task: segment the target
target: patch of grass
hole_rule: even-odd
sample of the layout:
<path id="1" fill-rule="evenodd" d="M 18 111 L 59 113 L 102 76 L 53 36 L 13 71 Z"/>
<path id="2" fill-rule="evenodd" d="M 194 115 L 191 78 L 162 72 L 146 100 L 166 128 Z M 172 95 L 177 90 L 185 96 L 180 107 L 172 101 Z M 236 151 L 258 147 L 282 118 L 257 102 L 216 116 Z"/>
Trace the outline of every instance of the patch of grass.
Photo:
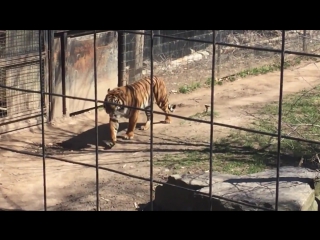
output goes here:
<path id="1" fill-rule="evenodd" d="M 319 107 L 320 101 L 320 85 L 310 90 L 301 92 L 284 98 L 282 106 L 282 136 L 288 136 L 316 141 L 320 141 L 320 125 L 316 124 L 320 121 L 320 111 Z M 268 136 L 240 131 L 238 131 L 231 134 L 226 138 L 219 141 L 228 142 L 230 145 L 239 147 L 244 146 L 249 146 L 252 150 L 252 159 L 258 155 L 263 156 L 264 164 L 268 165 L 275 166 L 277 157 L 277 137 Z M 297 166 L 303 157 L 305 166 L 317 166 L 319 161 L 317 155 L 320 151 L 319 145 L 286 139 L 281 139 L 281 165 Z M 276 102 L 265 106 L 254 115 L 255 119 L 252 124 L 256 130 L 270 133 L 277 134 L 278 130 L 278 103 Z"/>
<path id="2" fill-rule="evenodd" d="M 227 137 L 223 138 L 216 141 L 213 146 L 213 170 L 220 172 L 241 175 L 259 172 L 267 168 L 272 168 L 276 167 L 277 159 L 277 137 L 272 137 L 254 133 L 250 133 L 242 131 L 235 131 Z M 282 135 L 311 140 L 316 141 L 320 141 L 320 124 L 316 124 L 320 121 L 320 85 L 308 91 L 302 91 L 296 94 L 285 97 L 282 106 L 283 111 L 282 122 Z M 304 160 L 304 166 L 314 168 L 320 168 L 319 158 L 320 146 L 295 140 L 281 139 L 280 166 L 298 166 L 302 157 Z M 209 167 L 209 147 L 201 150 L 187 150 L 177 154 L 170 154 L 158 160 L 155 164 L 171 169 L 175 169 L 175 172 L 194 170 L 199 170 L 208 171 Z M 253 115 L 255 119 L 252 123 L 254 129 L 270 133 L 277 134 L 278 120 L 278 103 L 274 102 L 263 107 Z M 208 113 L 199 113 L 192 116 L 196 118 L 210 115 Z"/>
<path id="3" fill-rule="evenodd" d="M 180 89 L 178 90 L 180 94 L 181 93 L 184 94 L 189 93 L 196 90 L 197 89 L 201 87 L 201 86 L 200 82 L 194 82 L 188 85 L 184 85 L 178 88 Z"/>
<path id="4" fill-rule="evenodd" d="M 187 150 L 179 154 L 167 154 L 153 163 L 158 166 L 161 166 L 173 170 L 174 173 L 178 173 L 182 170 L 183 172 L 188 171 L 198 171 L 196 170 L 209 171 L 210 148 L 207 148 L 203 150 Z M 225 152 L 224 154 L 218 152 L 221 150 L 220 148 L 213 151 L 213 171 L 232 174 L 237 175 L 241 175 L 254 173 L 262 171 L 266 167 L 260 159 L 252 159 L 244 157 L 239 158 L 232 153 Z"/>
<path id="5" fill-rule="evenodd" d="M 214 82 L 215 85 L 222 85 L 225 81 L 229 81 L 232 82 L 238 79 L 239 78 L 244 78 L 250 76 L 255 76 L 265 74 L 276 71 L 280 70 L 281 67 L 280 62 L 275 62 L 275 63 L 255 68 L 244 70 L 238 73 L 224 77 L 218 80 L 215 79 Z M 307 60 L 318 61 L 318 59 L 317 58 L 309 57 L 297 57 L 295 58 L 290 60 L 286 60 L 284 63 L 284 69 L 295 66 L 301 64 L 302 59 L 303 60 Z M 179 93 L 186 94 L 191 92 L 202 87 L 203 87 L 201 83 L 199 82 L 193 82 L 192 84 L 186 85 L 181 86 L 178 90 Z M 208 77 L 204 82 L 204 86 L 208 87 L 209 86 L 211 86 L 212 82 L 212 78 Z"/>
<path id="6" fill-rule="evenodd" d="M 218 80 L 215 79 L 214 82 L 215 85 L 222 85 L 225 81 L 229 81 L 232 82 L 239 78 L 244 78 L 250 76 L 255 76 L 265 74 L 276 71 L 280 70 L 281 66 L 279 61 L 275 63 L 255 68 L 244 70 L 238 73 L 224 77 Z M 184 94 L 186 94 L 196 90 L 202 87 L 202 84 L 199 82 L 193 82 L 193 83 L 179 87 L 178 92 Z M 317 58 L 305 57 L 297 57 L 293 59 L 285 61 L 284 64 L 284 69 L 286 69 L 290 67 L 295 66 L 300 64 L 302 60 L 310 60 L 317 61 Z M 212 82 L 212 78 L 208 77 L 204 82 L 204 86 L 209 87 L 207 86 L 211 86 Z"/>
<path id="7" fill-rule="evenodd" d="M 211 86 L 212 82 L 212 78 L 207 78 L 205 82 L 205 85 L 210 86 Z M 215 80 L 214 83 L 216 85 L 222 85 L 223 83 L 224 82 L 220 81 Z"/>
<path id="8" fill-rule="evenodd" d="M 201 119 L 206 118 L 211 116 L 211 111 L 206 112 L 204 111 L 202 112 L 200 112 L 193 115 L 189 116 L 189 118 L 196 119 Z M 180 123 L 180 125 L 183 125 L 189 122 L 190 124 L 191 122 L 186 120 L 182 120 Z M 214 117 L 218 117 L 220 115 L 216 112 L 214 112 Z"/>
<path id="9" fill-rule="evenodd" d="M 222 78 L 219 82 L 222 84 L 222 81 L 229 81 L 233 82 L 234 81 L 238 78 L 244 78 L 248 76 L 255 76 L 265 74 L 276 71 L 280 70 L 281 66 L 280 62 L 277 62 L 272 64 L 246 70 L 244 70 L 238 73 Z M 301 64 L 302 59 L 303 60 L 311 60 L 315 61 L 317 60 L 316 58 L 304 57 L 297 57 L 293 59 L 285 61 L 284 64 L 284 69 L 295 66 Z"/>
<path id="10" fill-rule="evenodd" d="M 191 116 L 189 116 L 190 118 L 197 119 L 201 119 L 206 117 L 210 117 L 211 115 L 211 111 L 206 112 L 204 111 L 205 112 L 200 112 L 195 114 Z M 218 117 L 218 113 L 216 112 L 214 112 L 214 117 Z"/>

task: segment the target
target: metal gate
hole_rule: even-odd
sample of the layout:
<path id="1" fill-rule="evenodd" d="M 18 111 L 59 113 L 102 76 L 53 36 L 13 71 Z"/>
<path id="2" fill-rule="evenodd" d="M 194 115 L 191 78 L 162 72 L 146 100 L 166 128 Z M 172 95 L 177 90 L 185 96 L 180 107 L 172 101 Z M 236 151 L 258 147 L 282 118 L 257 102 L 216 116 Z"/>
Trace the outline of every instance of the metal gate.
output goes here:
<path id="1" fill-rule="evenodd" d="M 0 30 L 0 85 L 27 90 L 36 91 L 40 91 L 40 81 L 44 86 L 44 64 L 45 48 L 44 39 L 41 40 L 42 64 L 41 77 L 40 79 L 39 42 L 39 30 Z M 26 92 L 9 89 L 0 88 L 0 124 L 1 128 L 0 133 L 2 133 L 24 127 L 30 126 L 30 123 L 37 122 L 37 118 L 41 117 L 41 99 L 39 93 Z"/>

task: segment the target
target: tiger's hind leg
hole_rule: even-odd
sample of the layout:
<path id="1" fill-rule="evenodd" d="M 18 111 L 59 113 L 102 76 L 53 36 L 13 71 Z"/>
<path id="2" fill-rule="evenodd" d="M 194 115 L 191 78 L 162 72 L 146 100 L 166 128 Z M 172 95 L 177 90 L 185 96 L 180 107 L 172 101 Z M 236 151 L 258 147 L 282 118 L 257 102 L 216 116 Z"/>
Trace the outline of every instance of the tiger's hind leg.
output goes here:
<path id="1" fill-rule="evenodd" d="M 140 111 L 136 110 L 131 114 L 131 118 L 130 116 L 129 121 L 128 129 L 126 133 L 123 137 L 124 137 L 124 139 L 128 140 L 133 139 L 134 135 L 134 131 L 136 126 L 139 114 L 139 112 Z"/>
<path id="2" fill-rule="evenodd" d="M 171 123 L 171 119 L 170 118 L 167 114 L 171 113 L 169 112 L 174 112 L 174 110 L 176 107 L 176 105 L 166 104 L 161 103 L 157 103 L 157 105 L 158 105 L 160 109 L 162 109 L 163 112 L 166 113 L 165 117 L 165 121 L 163 121 L 167 124 L 170 124 Z"/>
<path id="3" fill-rule="evenodd" d="M 143 126 L 142 125 L 140 129 L 143 130 L 148 130 L 150 127 L 151 116 L 151 112 L 145 111 L 145 112 L 147 119 L 147 120 Z M 149 110 L 151 109 L 150 105 L 149 107 L 146 107 L 145 110 Z"/>

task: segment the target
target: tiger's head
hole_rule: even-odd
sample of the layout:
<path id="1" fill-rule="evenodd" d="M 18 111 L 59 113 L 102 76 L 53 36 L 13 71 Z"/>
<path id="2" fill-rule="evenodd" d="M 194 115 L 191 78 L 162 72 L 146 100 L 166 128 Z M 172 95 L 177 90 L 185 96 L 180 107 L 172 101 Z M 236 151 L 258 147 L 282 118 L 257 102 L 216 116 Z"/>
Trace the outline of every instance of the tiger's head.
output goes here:
<path id="1" fill-rule="evenodd" d="M 111 104 L 113 103 L 123 105 L 124 103 L 124 93 L 120 90 L 116 89 L 112 90 L 111 91 L 109 87 L 108 92 L 104 100 L 105 101 L 103 105 L 105 110 L 107 114 L 120 114 L 124 111 L 124 107 L 123 106 L 115 105 Z"/>

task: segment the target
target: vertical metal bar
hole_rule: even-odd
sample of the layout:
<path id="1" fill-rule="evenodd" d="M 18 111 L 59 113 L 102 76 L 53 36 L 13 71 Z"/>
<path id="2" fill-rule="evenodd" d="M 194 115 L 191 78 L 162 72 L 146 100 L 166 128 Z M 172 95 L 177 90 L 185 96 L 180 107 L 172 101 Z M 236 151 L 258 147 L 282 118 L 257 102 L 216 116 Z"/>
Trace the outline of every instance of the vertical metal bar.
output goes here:
<path id="1" fill-rule="evenodd" d="M 280 175 L 279 177 L 280 167 L 280 161 L 281 153 L 280 155 L 281 147 L 281 130 L 282 124 L 281 126 L 282 116 L 282 110 L 283 90 L 283 82 L 284 66 L 285 46 L 285 30 L 282 30 L 282 37 L 281 56 L 281 61 L 280 80 L 280 84 L 279 103 L 278 122 L 278 137 L 277 156 L 277 163 L 276 182 L 276 195 L 275 206 L 275 210 L 278 211 L 279 190 L 279 181 Z"/>
<path id="2" fill-rule="evenodd" d="M 61 37 L 60 42 L 61 40 L 61 65 L 62 83 L 62 96 L 63 94 L 62 101 L 63 115 L 66 115 L 66 110 L 67 112 L 66 105 L 66 97 L 65 99 L 66 91 L 66 61 L 67 43 L 67 32 L 64 32 Z"/>
<path id="3" fill-rule="evenodd" d="M 303 30 L 303 52 L 306 52 L 307 51 L 306 42 L 306 30 Z"/>
<path id="4" fill-rule="evenodd" d="M 49 93 L 52 93 L 53 91 L 53 80 L 54 62 L 54 40 L 54 30 L 49 30 L 48 36 L 49 46 L 49 61 L 48 65 L 49 75 L 48 83 L 49 87 Z M 51 122 L 53 117 L 52 100 L 52 96 L 53 95 L 49 94 L 49 114 L 48 118 L 49 122 Z"/>
<path id="5" fill-rule="evenodd" d="M 221 47 L 219 44 L 217 47 L 217 77 L 220 78 L 221 61 Z M 221 34 L 222 36 L 221 30 L 217 30 L 219 31 L 218 36 L 219 34 L 219 42 L 221 42 L 221 37 L 222 39 Z M 214 31 L 216 31 L 215 29 Z"/>
<path id="6" fill-rule="evenodd" d="M 126 37 L 124 32 L 118 32 L 118 86 L 123 86 L 127 84 L 125 81 L 126 63 Z"/>
<path id="7" fill-rule="evenodd" d="M 211 111 L 210 116 L 211 120 L 210 131 L 210 155 L 209 160 L 210 158 L 209 167 L 209 189 L 210 201 L 209 210 L 212 211 L 212 181 L 213 161 L 212 157 L 213 153 L 213 131 L 214 111 L 214 89 L 215 81 L 214 83 L 215 77 L 215 64 L 216 44 L 216 30 L 212 30 L 213 32 L 213 43 L 212 48 L 213 46 L 212 57 L 212 73 L 211 92 Z"/>
<path id="8" fill-rule="evenodd" d="M 153 54 L 154 34 L 153 30 L 149 30 L 151 31 L 150 42 L 150 68 L 151 66 L 150 73 L 151 81 L 150 88 L 151 106 L 150 111 L 151 109 L 151 114 L 150 125 L 151 123 L 150 130 L 150 175 L 150 201 L 151 211 L 153 211 L 153 101 L 154 103 L 153 98 L 154 94 L 153 89 L 154 84 L 153 81 Z"/>
<path id="9" fill-rule="evenodd" d="M 42 30 L 39 30 L 39 69 L 40 67 L 39 74 L 40 78 L 39 80 L 40 84 L 41 102 L 41 117 L 42 133 L 41 131 L 42 137 L 42 150 L 43 170 L 43 181 L 44 199 L 44 211 L 47 211 L 47 207 L 46 180 L 46 171 L 45 152 L 45 140 L 44 122 L 44 89 L 43 82 L 42 63 Z"/>
<path id="10" fill-rule="evenodd" d="M 96 147 L 95 151 L 96 155 L 96 210 L 99 211 L 100 211 L 99 192 L 99 171 L 98 152 L 98 145 L 99 141 L 98 132 L 98 113 L 97 86 L 97 71 L 96 64 L 97 66 L 96 47 L 96 30 L 94 30 L 94 85 L 95 105 L 95 122 L 96 142 Z"/>
<path id="11" fill-rule="evenodd" d="M 49 77 L 50 71 L 49 67 L 50 57 L 50 43 L 49 34 L 48 34 L 50 30 L 43 30 L 42 37 L 43 38 L 42 41 L 44 46 L 43 51 L 44 53 L 45 51 L 46 55 L 43 66 L 44 70 L 43 69 L 44 74 L 44 78 L 43 82 L 44 88 L 44 92 L 48 92 L 49 82 Z M 50 109 L 49 102 L 49 95 L 45 95 L 44 102 L 45 109 L 48 110 L 46 115 L 48 120 L 50 116 L 50 112 L 49 107 Z M 25 40 L 26 39 L 26 35 L 24 35 Z"/>

